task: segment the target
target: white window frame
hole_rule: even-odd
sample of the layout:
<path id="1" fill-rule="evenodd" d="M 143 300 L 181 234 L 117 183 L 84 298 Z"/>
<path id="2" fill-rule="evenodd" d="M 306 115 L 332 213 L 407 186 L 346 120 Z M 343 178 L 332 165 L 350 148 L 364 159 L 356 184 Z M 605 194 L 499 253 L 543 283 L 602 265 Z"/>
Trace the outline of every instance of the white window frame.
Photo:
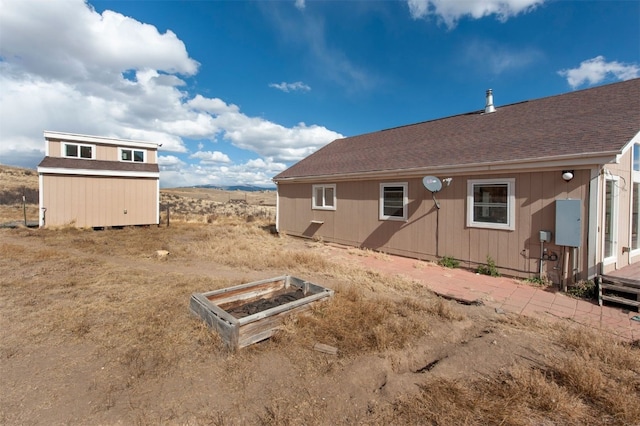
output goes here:
<path id="1" fill-rule="evenodd" d="M 473 179 L 467 181 L 467 227 L 492 229 L 501 230 L 507 230 L 511 231 L 515 230 L 516 207 L 515 190 L 515 178 L 496 178 L 492 179 Z M 477 185 L 497 185 L 507 185 L 507 223 L 503 224 L 499 223 L 481 222 L 474 220 L 474 187 Z"/>
<path id="2" fill-rule="evenodd" d="M 84 159 L 90 159 L 94 160 L 96 155 L 96 146 L 91 144 L 72 143 L 66 142 L 61 142 L 61 156 L 65 158 Z M 71 156 L 67 155 L 67 146 L 76 146 L 78 154 L 77 156 Z M 80 156 L 80 152 L 83 147 L 91 149 L 91 157 L 89 158 Z"/>
<path id="3" fill-rule="evenodd" d="M 620 206 L 619 205 L 619 176 L 614 175 L 606 171 L 602 196 L 602 248 L 603 264 L 608 265 L 616 263 L 618 258 L 617 254 L 618 246 L 618 222 L 617 218 Z M 613 240 L 612 239 L 611 255 L 607 257 L 605 247 L 606 242 L 605 238 L 606 220 L 606 186 L 608 181 L 612 181 L 612 206 L 611 204 L 612 227 L 611 232 Z"/>
<path id="4" fill-rule="evenodd" d="M 312 186 L 312 209 L 317 210 L 336 210 L 337 206 L 336 184 L 320 184 Z M 326 189 L 332 189 L 333 193 L 333 197 L 332 201 L 333 205 L 328 205 L 326 198 Z M 318 200 L 316 196 L 318 189 L 322 189 L 322 193 L 323 195 L 322 200 Z"/>
<path id="5" fill-rule="evenodd" d="M 140 149 L 124 147 L 119 147 L 118 150 L 118 157 L 119 161 L 125 162 L 146 163 L 147 161 L 147 151 L 144 149 Z M 141 162 L 134 161 L 135 155 L 135 151 L 137 151 L 142 152 L 143 156 L 143 161 Z M 126 160 L 122 158 L 122 154 L 124 150 L 131 151 L 131 160 Z"/>
<path id="6" fill-rule="evenodd" d="M 631 218 L 629 226 L 629 243 L 631 247 L 630 255 L 633 257 L 640 255 L 640 246 L 636 248 L 632 246 L 632 237 L 633 215 L 633 198 L 634 190 L 633 185 L 636 184 L 640 185 L 640 167 L 637 171 L 635 167 L 639 165 L 636 162 L 636 156 L 640 156 L 640 143 L 636 143 L 632 148 L 631 168 L 632 172 L 631 202 L 630 215 L 629 217 Z M 637 205 L 636 207 L 640 212 L 640 197 L 636 201 Z M 640 227 L 640 223 L 638 226 Z"/>
<path id="7" fill-rule="evenodd" d="M 379 210 L 379 219 L 382 220 L 408 221 L 408 182 L 390 182 L 388 183 L 380 183 Z M 386 187 L 402 187 L 403 191 L 403 216 L 384 215 L 384 191 Z"/>

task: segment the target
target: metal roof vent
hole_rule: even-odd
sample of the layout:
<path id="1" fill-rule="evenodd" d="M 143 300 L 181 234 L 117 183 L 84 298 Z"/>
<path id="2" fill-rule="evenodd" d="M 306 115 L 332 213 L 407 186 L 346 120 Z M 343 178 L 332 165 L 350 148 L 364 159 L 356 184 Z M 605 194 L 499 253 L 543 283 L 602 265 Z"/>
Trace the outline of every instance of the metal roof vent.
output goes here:
<path id="1" fill-rule="evenodd" d="M 492 89 L 488 89 L 486 92 L 486 100 L 485 113 L 492 113 L 496 111 L 496 110 L 493 103 L 493 98 Z"/>

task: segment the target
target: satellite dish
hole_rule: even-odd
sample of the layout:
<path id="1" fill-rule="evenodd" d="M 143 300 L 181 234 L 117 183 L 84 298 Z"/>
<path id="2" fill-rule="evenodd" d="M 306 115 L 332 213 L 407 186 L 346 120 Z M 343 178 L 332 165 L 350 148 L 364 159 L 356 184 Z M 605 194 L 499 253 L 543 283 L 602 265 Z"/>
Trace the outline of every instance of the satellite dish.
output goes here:
<path id="1" fill-rule="evenodd" d="M 442 188 L 442 183 L 440 179 L 434 176 L 425 176 L 422 181 L 425 188 L 431 192 L 434 193 L 439 192 Z"/>

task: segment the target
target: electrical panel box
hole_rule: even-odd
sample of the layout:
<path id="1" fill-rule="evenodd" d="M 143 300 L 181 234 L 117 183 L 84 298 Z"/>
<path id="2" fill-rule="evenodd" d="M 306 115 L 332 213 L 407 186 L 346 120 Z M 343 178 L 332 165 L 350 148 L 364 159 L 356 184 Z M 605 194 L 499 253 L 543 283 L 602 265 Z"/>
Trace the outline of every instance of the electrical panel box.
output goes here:
<path id="1" fill-rule="evenodd" d="M 556 217 L 555 244 L 560 246 L 579 247 L 581 244 L 582 222 L 581 213 L 581 200 L 577 199 L 566 199 L 564 200 L 556 200 Z"/>
<path id="2" fill-rule="evenodd" d="M 541 230 L 539 233 L 540 242 L 544 242 L 548 243 L 551 241 L 552 233 L 551 231 Z"/>

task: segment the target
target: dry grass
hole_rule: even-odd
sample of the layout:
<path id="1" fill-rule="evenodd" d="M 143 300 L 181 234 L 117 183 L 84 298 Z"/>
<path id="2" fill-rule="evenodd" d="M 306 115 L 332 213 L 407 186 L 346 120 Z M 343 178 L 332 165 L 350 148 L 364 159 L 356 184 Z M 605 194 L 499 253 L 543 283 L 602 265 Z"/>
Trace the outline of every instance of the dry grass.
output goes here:
<path id="1" fill-rule="evenodd" d="M 100 424 L 341 424 L 522 425 L 640 424 L 640 349 L 584 328 L 561 328 L 516 315 L 489 319 L 476 314 L 482 307 L 464 307 L 434 296 L 416 282 L 336 262 L 322 254 L 322 245 L 274 235 L 271 221 L 255 217 L 220 214 L 202 211 L 198 219 L 174 220 L 170 227 L 129 228 L 99 232 L 73 228 L 0 230 L 0 331 L 0 355 L 5 386 L 0 395 L 0 424 L 31 424 L 47 416 L 51 423 Z M 187 312 L 190 293 L 217 289 L 284 273 L 302 276 L 337 290 L 334 299 L 314 307 L 308 315 L 289 320 L 273 340 L 229 354 L 219 337 Z M 385 394 L 378 383 L 370 390 L 360 386 L 360 376 L 377 374 L 376 368 L 403 353 L 432 361 L 439 351 L 430 352 L 429 345 L 443 344 L 454 353 L 456 324 L 473 330 L 457 339 L 480 341 L 474 333 L 483 329 L 509 330 L 502 339 L 531 338 L 543 345 L 522 361 L 502 366 L 497 374 L 451 378 L 428 374 L 410 375 L 400 393 Z M 339 355 L 333 358 L 310 349 L 316 341 L 338 347 Z M 349 370 L 373 359 L 380 360 L 381 365 L 364 365 L 353 378 Z M 389 367 L 385 374 L 401 377 L 402 369 Z M 156 250 L 170 251 L 165 259 L 155 257 Z M 90 407 L 69 418 L 75 407 Z M 72 401 L 65 403 L 64 397 L 75 389 Z M 320 396 L 327 392 L 335 397 L 330 401 Z M 75 379 L 67 379 L 76 370 L 80 371 Z M 184 203 L 195 211 L 196 204 Z"/>
<path id="2" fill-rule="evenodd" d="M 635 425 L 640 424 L 640 374 L 638 370 L 640 355 L 638 349 L 601 334 L 580 329 L 563 329 L 559 332 L 549 329 L 548 333 L 553 336 L 551 343 L 568 346 L 568 353 L 560 352 L 543 364 L 531 365 L 516 365 L 495 376 L 466 381 L 437 378 L 420 385 L 419 394 L 401 397 L 391 405 L 379 411 L 377 419 L 385 423 L 402 424 L 465 425 L 503 424 L 510 425 L 551 424 L 573 425 L 596 424 Z"/>

